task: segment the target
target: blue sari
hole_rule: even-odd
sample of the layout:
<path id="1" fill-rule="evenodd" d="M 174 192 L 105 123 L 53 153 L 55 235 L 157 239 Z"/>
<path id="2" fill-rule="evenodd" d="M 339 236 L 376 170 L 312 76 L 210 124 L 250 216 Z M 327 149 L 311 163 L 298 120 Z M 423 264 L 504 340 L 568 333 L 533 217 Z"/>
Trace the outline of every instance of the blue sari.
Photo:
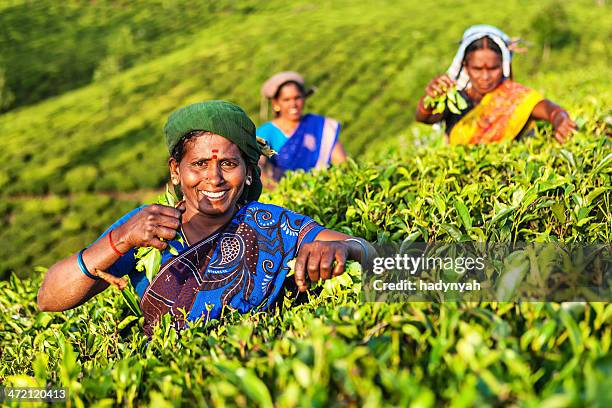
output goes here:
<path id="1" fill-rule="evenodd" d="M 286 171 L 302 169 L 306 171 L 328 167 L 333 149 L 337 141 L 341 126 L 336 120 L 315 114 L 306 114 L 302 118 L 298 127 L 290 137 L 285 136 L 273 123 L 269 122 L 261 126 L 258 130 L 257 135 L 267 140 L 278 153 L 270 159 L 274 172 L 274 179 L 279 180 Z"/>
<path id="2" fill-rule="evenodd" d="M 295 258 L 301 245 L 312 241 L 324 228 L 309 217 L 297 214 L 281 207 L 252 201 L 241 208 L 227 224 L 208 237 L 190 246 L 182 245 L 177 241 L 170 242 L 179 252 L 178 256 L 171 255 L 167 249 L 162 254 L 162 266 L 150 285 L 144 273 L 135 270 L 134 249 L 123 255 L 108 271 L 117 277 L 128 274 L 141 299 L 140 304 L 145 319 L 144 331 L 150 337 L 154 327 L 164 314 L 170 314 L 177 329 L 183 329 L 188 323 L 201 317 L 214 319 L 219 317 L 224 306 L 229 306 L 243 313 L 256 309 L 265 310 L 273 304 L 279 294 L 289 270 L 287 262 Z M 109 229 L 115 228 L 141 208 L 126 215 Z M 185 321 L 183 310 L 187 313 Z"/>

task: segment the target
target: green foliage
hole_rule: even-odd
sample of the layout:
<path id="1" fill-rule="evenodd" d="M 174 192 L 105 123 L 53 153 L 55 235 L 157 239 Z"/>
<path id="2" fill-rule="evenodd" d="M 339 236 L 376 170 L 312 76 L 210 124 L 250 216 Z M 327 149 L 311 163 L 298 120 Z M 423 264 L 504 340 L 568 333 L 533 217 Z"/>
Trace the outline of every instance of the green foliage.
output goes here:
<path id="1" fill-rule="evenodd" d="M 11 106 L 14 100 L 14 95 L 12 91 L 8 87 L 6 81 L 5 71 L 0 65 L 0 112 Z"/>
<path id="2" fill-rule="evenodd" d="M 277 190 L 266 195 L 264 199 L 312 216 L 325 226 L 374 241 L 399 241 L 411 235 L 420 241 L 536 242 L 559 241 L 609 242 L 612 238 L 612 227 L 610 215 L 612 161 L 612 144 L 607 136 L 594 137 L 578 134 L 564 147 L 550 142 L 551 135 L 543 135 L 516 143 L 466 147 L 438 146 L 419 149 L 409 145 L 410 155 L 398 148 L 391 148 L 381 155 L 386 158 L 381 162 L 351 163 L 322 172 L 308 174 L 296 173 L 284 179 Z M 595 122 L 586 126 L 598 126 Z"/>
<path id="3" fill-rule="evenodd" d="M 4 65 L 8 73 L 8 85 L 14 92 L 14 102 L 0 107 L 0 111 L 10 107 L 18 107 L 35 103 L 48 98 L 115 74 L 155 56 L 163 55 L 169 49 L 187 44 L 196 33 L 204 27 L 215 23 L 218 18 L 230 12 L 239 15 L 248 15 L 252 10 L 255 2 L 247 0 L 225 0 L 210 2 L 191 2 L 183 0 L 145 0 L 131 1 L 99 0 L 94 3 L 81 1 L 61 2 L 50 0 L 18 1 L 0 6 L 0 48 L 2 52 L 0 66 Z"/>
<path id="4" fill-rule="evenodd" d="M 529 4 L 516 0 L 489 7 L 456 7 L 453 1 L 439 3 L 440 9 L 453 8 L 453 19 L 443 15 L 435 19 L 422 12 L 422 4 L 412 2 L 355 4 L 348 2 L 311 4 L 306 2 L 290 7 L 275 3 L 249 15 L 228 13 L 220 6 L 220 17 L 191 26 L 186 22 L 204 16 L 196 9 L 184 18 L 175 18 L 172 2 L 160 12 L 151 7 L 126 6 L 120 10 L 146 14 L 137 26 L 116 23 L 111 31 L 84 30 L 89 34 L 57 40 L 63 47 L 36 46 L 35 50 L 11 61 L 39 65 L 53 49 L 62 54 L 57 59 L 71 66 L 56 70 L 65 78 L 80 77 L 70 71 L 86 65 L 86 58 L 74 53 L 73 41 L 85 41 L 105 53 L 108 41 L 118 43 L 113 52 L 121 56 L 121 41 L 111 39 L 132 35 L 136 48 L 139 43 L 138 30 L 161 26 L 150 19 L 188 25 L 188 30 L 155 32 L 143 47 L 160 47 L 118 73 L 48 101 L 0 116 L 0 159 L 7 187 L 0 194 L 18 194 L 63 193 L 75 188 L 62 175 L 81 165 L 96 166 L 98 176 L 93 186 L 83 184 L 78 191 L 118 191 L 159 188 L 167 177 L 166 158 L 161 130 L 167 115 L 179 106 L 199 100 L 215 98 L 229 99 L 243 106 L 253 118 L 257 118 L 260 86 L 269 75 L 281 69 L 298 69 L 320 90 L 307 101 L 307 111 L 325 114 L 340 120 L 343 126 L 340 137 L 351 154 L 358 155 L 370 149 L 372 141 L 385 142 L 406 131 L 413 119 L 417 101 L 428 81 L 445 70 L 453 57 L 457 40 L 468 24 L 485 21 L 501 26 L 508 32 L 532 41 L 536 30 L 523 19 L 507 19 L 514 15 L 534 16 L 542 7 L 537 3 Z M 601 81 L 589 94 L 600 98 L 600 106 L 610 106 L 610 95 L 605 86 L 611 73 L 607 45 L 611 32 L 604 15 L 585 1 L 565 6 L 579 37 L 576 44 L 551 52 L 551 61 L 542 63 L 537 52 L 515 57 L 514 75 L 517 80 L 534 87 L 564 106 L 574 103 L 573 91 L 587 81 Z M 60 84 L 52 74 L 33 75 L 26 66 L 12 68 L 0 61 L 5 68 L 9 89 L 16 92 L 10 76 L 23 72 L 42 91 L 45 80 Z M 111 18 L 123 15 L 97 1 L 97 7 L 84 7 L 79 13 L 100 13 Z M 55 24 L 74 24 L 69 20 L 59 20 L 51 11 L 43 15 Z M 83 23 L 104 20 L 96 14 L 85 19 Z M 90 65 L 90 76 L 106 55 Z M 32 25 L 20 24 L 15 30 L 32 29 Z M 558 75 L 554 80 L 547 80 L 549 75 Z"/>
<path id="5" fill-rule="evenodd" d="M 563 3 L 561 18 L 549 6 L 517 0 L 474 5 L 441 0 L 431 12 L 420 2 L 261 2 L 241 1 L 185 2 L 180 0 L 67 2 L 13 0 L 0 4 L 0 68 L 0 109 L 23 107 L 0 115 L 0 216 L 3 221 L 0 244 L 0 384 L 69 386 L 71 406 L 224 406 L 322 406 L 326 405 L 389 406 L 610 406 L 612 325 L 612 305 L 605 303 L 413 303 L 399 304 L 365 303 L 359 300 L 360 279 L 356 271 L 327 282 L 304 300 L 289 292 L 281 310 L 242 316 L 227 309 L 222 321 L 202 321 L 178 335 L 165 318 L 148 345 L 141 333 L 142 320 L 134 292 L 109 289 L 81 307 L 62 313 L 38 312 L 35 299 L 44 268 L 88 245 L 113 222 L 141 202 L 152 201 L 167 178 L 167 154 L 160 131 L 167 115 L 179 106 L 202 99 L 221 98 L 237 102 L 256 118 L 261 83 L 272 73 L 286 68 L 301 71 L 320 91 L 308 100 L 307 110 L 338 118 L 343 124 L 341 139 L 358 161 L 313 174 L 292 174 L 262 199 L 311 216 L 326 226 L 382 243 L 407 239 L 423 241 L 525 241 L 610 242 L 612 230 L 610 210 L 612 163 L 610 113 L 609 16 L 590 0 Z M 412 123 L 416 103 L 429 79 L 447 69 L 462 31 L 471 23 L 495 23 L 510 34 L 541 43 L 550 32 L 555 42 L 546 61 L 533 52 L 515 57 L 514 78 L 539 90 L 580 118 L 581 131 L 563 147 L 552 140 L 549 126 L 539 126 L 537 136 L 511 144 L 469 147 L 445 146 L 440 131 Z M 572 32 L 572 41 L 561 40 L 565 32 Z"/>
<path id="6" fill-rule="evenodd" d="M 533 17 L 532 22 L 538 43 L 543 47 L 547 47 L 560 48 L 566 46 L 573 39 L 573 34 L 570 28 L 570 21 L 566 9 L 561 1 L 553 0 L 547 2 L 537 14 Z"/>
<path id="7" fill-rule="evenodd" d="M 0 329 L 3 333 L 0 376 L 5 386 L 22 383 L 68 387 L 73 406 L 88 406 L 100 401 L 123 406 L 195 405 L 280 406 L 305 406 L 337 404 L 383 406 L 405 406 L 410 403 L 428 407 L 441 405 L 470 406 L 520 404 L 536 406 L 562 402 L 564 406 L 588 405 L 606 406 L 609 402 L 612 304 L 490 303 L 443 304 L 421 303 L 395 304 L 361 303 L 354 289 L 360 279 L 354 274 L 347 284 L 338 282 L 328 292 L 310 293 L 306 304 L 292 303 L 289 293 L 281 310 L 243 315 L 227 310 L 222 321 L 200 321 L 179 335 L 171 327 L 169 319 L 164 319 L 149 344 L 139 331 L 140 319 L 134 316 L 118 291 L 109 290 L 80 308 L 59 314 L 36 311 L 35 290 L 41 280 L 21 281 L 15 277 L 0 283 Z"/>
<path id="8" fill-rule="evenodd" d="M 467 103 L 458 91 L 456 87 L 450 87 L 445 93 L 434 98 L 427 96 L 424 99 L 425 107 L 434 107 L 433 113 L 436 114 L 443 113 L 447 107 L 452 113 L 459 114 L 463 110 L 467 108 Z"/>
<path id="9" fill-rule="evenodd" d="M 4 221 L 4 227 L 0 233 L 0 248 L 3 256 L 0 260 L 0 279 L 6 279 L 12 270 L 21 276 L 30 275 L 28 269 L 35 265 L 51 265 L 59 259 L 69 256 L 90 243 L 120 216 L 135 208 L 139 202 L 132 199 L 117 200 L 112 197 L 100 195 L 79 194 L 66 197 L 52 195 L 45 197 L 10 199 L 4 206 L 0 206 L 0 216 Z"/>
<path id="10" fill-rule="evenodd" d="M 98 80 L 110 77 L 118 73 L 123 69 L 127 67 L 130 55 L 134 53 L 135 46 L 134 43 L 134 38 L 131 29 L 128 27 L 122 27 L 115 33 L 112 34 L 108 40 L 107 55 L 100 63 L 94 72 L 93 79 Z"/>

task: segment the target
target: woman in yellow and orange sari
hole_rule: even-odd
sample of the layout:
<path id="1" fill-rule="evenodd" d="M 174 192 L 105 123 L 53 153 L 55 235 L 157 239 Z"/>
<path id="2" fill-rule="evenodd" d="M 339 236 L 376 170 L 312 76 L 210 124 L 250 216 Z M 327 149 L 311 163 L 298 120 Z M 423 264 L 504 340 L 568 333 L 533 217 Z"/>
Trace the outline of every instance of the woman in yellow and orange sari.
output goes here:
<path id="1" fill-rule="evenodd" d="M 497 28 L 486 25 L 476 25 L 465 31 L 460 47 L 448 72 L 431 80 L 418 104 L 416 117 L 417 121 L 430 124 L 445 121 L 447 141 L 451 144 L 473 144 L 499 142 L 512 140 L 530 131 L 535 120 L 544 120 L 552 123 L 555 138 L 563 144 L 577 127 L 565 109 L 546 99 L 538 92 L 512 80 L 511 63 L 512 45 L 509 37 Z M 432 107 L 425 106 L 424 101 L 425 97 L 435 98 L 454 85 L 467 103 L 454 113 L 447 108 L 442 113 L 434 113 Z"/>

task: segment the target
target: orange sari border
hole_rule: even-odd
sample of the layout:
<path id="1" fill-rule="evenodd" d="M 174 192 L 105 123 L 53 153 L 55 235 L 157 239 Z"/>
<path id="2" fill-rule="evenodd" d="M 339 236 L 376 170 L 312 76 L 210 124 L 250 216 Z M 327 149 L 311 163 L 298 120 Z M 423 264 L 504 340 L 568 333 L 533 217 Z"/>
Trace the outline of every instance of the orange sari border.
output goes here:
<path id="1" fill-rule="evenodd" d="M 480 103 L 469 112 L 452 128 L 449 137 L 449 144 L 482 144 L 512 140 L 517 137 L 528 121 L 535 106 L 544 98 L 540 93 L 511 80 L 505 80 L 500 86 L 483 97 Z"/>

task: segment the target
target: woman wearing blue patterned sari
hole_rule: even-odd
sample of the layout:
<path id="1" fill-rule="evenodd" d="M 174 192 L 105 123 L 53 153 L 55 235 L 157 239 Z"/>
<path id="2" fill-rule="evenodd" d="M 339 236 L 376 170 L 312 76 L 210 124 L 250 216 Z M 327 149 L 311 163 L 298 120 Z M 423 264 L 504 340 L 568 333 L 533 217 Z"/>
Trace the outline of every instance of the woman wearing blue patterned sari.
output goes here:
<path id="1" fill-rule="evenodd" d="M 343 273 L 345 261 L 351 259 L 367 263 L 374 249 L 366 241 L 327 229 L 308 217 L 277 206 L 257 202 L 262 188 L 258 163 L 262 149 L 256 138 L 254 124 L 240 108 L 228 102 L 212 101 L 190 105 L 175 112 L 169 118 L 164 130 L 170 156 L 168 160 L 172 183 L 182 189 L 184 199 L 175 207 L 155 205 L 138 207 L 122 217 L 105 231 L 93 244 L 54 265 L 48 270 L 37 296 L 40 310 L 63 311 L 80 305 L 108 287 L 110 282 L 125 282 L 124 274 L 128 276 L 140 297 L 140 305 L 145 319 L 144 330 L 149 337 L 162 315 L 171 314 L 177 329 L 183 329 L 191 321 L 201 318 L 218 318 L 225 305 L 242 312 L 267 309 L 272 305 L 283 287 L 289 268 L 286 263 L 295 258 L 295 284 L 300 291 L 306 290 L 310 281 L 324 280 Z M 161 267 L 150 283 L 144 273 L 136 270 L 135 251 L 141 247 L 155 247 L 161 251 Z M 171 246 L 177 251 L 174 256 L 170 251 Z"/>
<path id="2" fill-rule="evenodd" d="M 305 99 L 313 91 L 304 89 L 304 81 L 301 75 L 295 72 L 282 72 L 273 76 L 264 83 L 261 91 L 263 96 L 271 101 L 275 116 L 273 120 L 265 123 L 257 129 L 257 135 L 265 140 L 278 154 L 261 164 L 264 169 L 264 177 L 270 177 L 277 182 L 287 170 L 306 170 L 326 168 L 330 163 L 337 164 L 346 161 L 346 154 L 342 145 L 338 138 L 341 127 L 340 123 L 333 119 L 314 114 L 308 114 L 302 115 Z"/>

